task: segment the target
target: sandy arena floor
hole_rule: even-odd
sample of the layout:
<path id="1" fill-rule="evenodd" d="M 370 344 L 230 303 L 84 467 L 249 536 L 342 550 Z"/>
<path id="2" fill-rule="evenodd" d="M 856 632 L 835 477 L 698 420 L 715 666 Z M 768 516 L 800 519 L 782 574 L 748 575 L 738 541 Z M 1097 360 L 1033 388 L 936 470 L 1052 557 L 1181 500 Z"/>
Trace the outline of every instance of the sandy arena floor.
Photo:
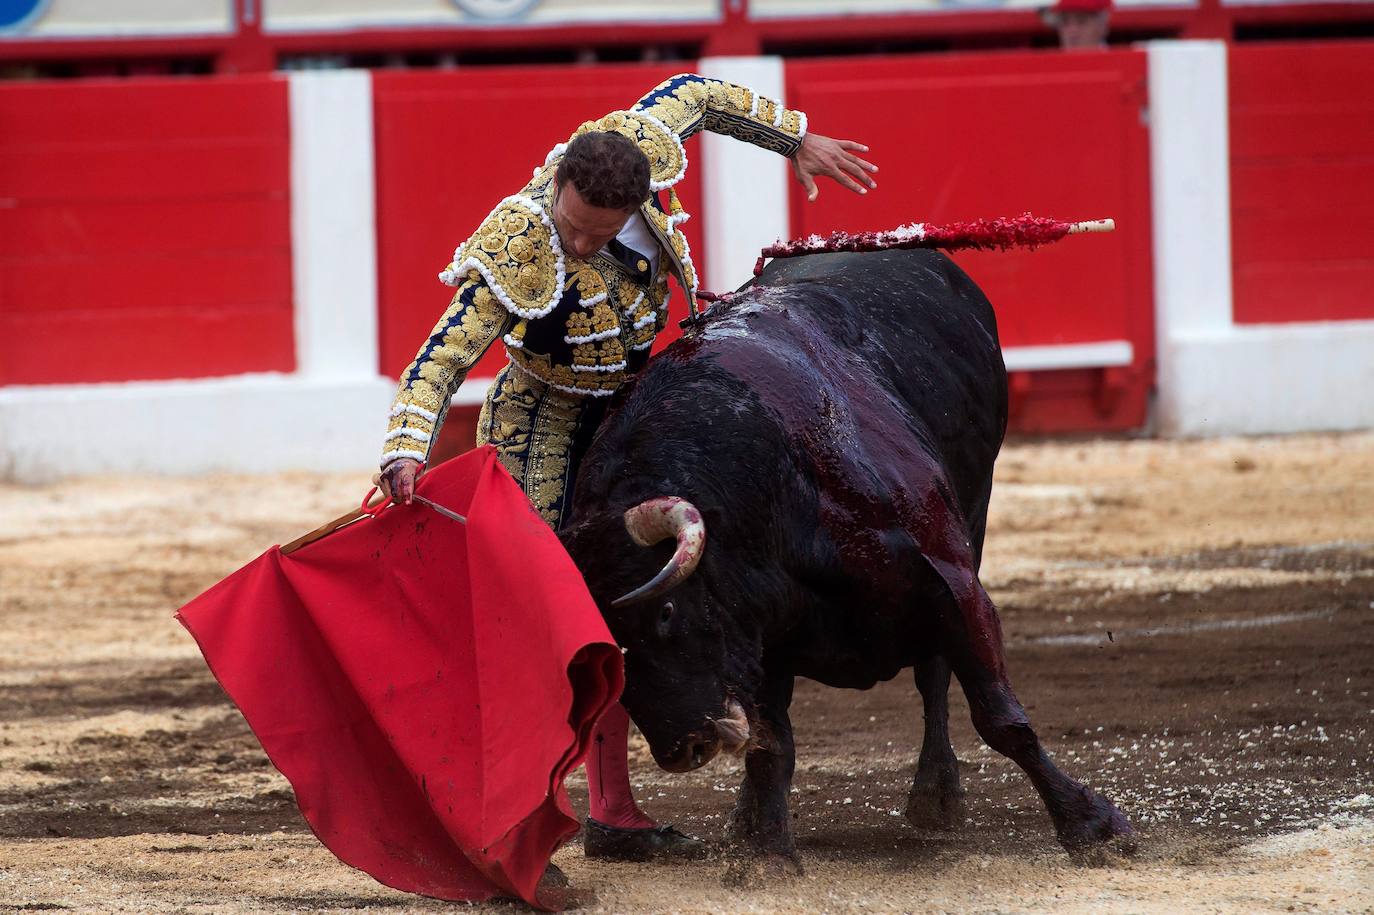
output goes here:
<path id="1" fill-rule="evenodd" d="M 578 884 L 596 889 L 598 911 L 1235 912 L 1374 912 L 1374 434 L 1188 443 L 1137 441 L 1013 445 L 1000 460 L 984 572 L 1007 632 L 1012 678 L 1049 750 L 1064 768 L 1115 799 L 1143 833 L 1137 856 L 1095 869 L 1073 866 L 1057 847 L 1042 807 L 1019 771 L 981 745 L 957 696 L 951 716 L 968 794 L 968 822 L 955 834 L 916 832 L 900 816 L 916 757 L 921 712 L 908 676 L 860 694 L 799 683 L 794 710 L 799 758 L 793 807 L 807 869 L 805 877 L 727 888 L 722 861 L 675 866 L 589 864 L 572 845 L 555 858 Z M 40 487 L 0 486 L 0 912 L 45 910 L 154 912 L 449 911 L 456 907 L 395 892 L 338 863 L 310 834 L 278 776 L 172 616 L 178 606 L 274 542 L 283 542 L 354 505 L 366 484 L 359 475 L 179 479 L 111 478 Z M 657 771 L 641 751 L 635 777 L 648 810 L 704 837 L 718 836 L 739 776 L 733 760 L 681 777 Z M 518 911 L 497 905 L 457 911 Z"/>

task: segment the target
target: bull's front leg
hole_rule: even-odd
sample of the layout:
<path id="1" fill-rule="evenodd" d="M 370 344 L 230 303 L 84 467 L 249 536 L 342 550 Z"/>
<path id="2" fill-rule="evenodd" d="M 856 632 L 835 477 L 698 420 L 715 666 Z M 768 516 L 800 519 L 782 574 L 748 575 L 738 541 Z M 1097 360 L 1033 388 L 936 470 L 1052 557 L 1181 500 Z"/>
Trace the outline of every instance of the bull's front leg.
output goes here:
<path id="1" fill-rule="evenodd" d="M 745 756 L 745 774 L 727 830 L 727 836 L 753 854 L 765 872 L 799 874 L 801 870 L 794 843 L 788 799 L 795 766 L 795 753 L 792 729 L 788 712 L 792 696 L 794 679 L 790 674 L 768 676 L 758 697 L 755 714 L 761 738 Z"/>

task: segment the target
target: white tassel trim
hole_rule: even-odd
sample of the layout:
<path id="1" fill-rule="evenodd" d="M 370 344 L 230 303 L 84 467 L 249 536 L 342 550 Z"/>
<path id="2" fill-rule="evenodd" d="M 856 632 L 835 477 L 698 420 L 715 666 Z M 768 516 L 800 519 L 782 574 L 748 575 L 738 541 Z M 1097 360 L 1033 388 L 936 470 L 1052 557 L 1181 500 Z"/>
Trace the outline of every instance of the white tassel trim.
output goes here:
<path id="1" fill-rule="evenodd" d="M 691 219 L 691 214 L 686 211 L 668 216 L 668 226 L 667 233 L 670 237 L 677 226 L 685 223 Z"/>
<path id="2" fill-rule="evenodd" d="M 641 351 L 650 348 L 656 340 L 651 339 L 643 343 L 630 347 L 634 351 Z"/>
<path id="3" fill-rule="evenodd" d="M 419 429 L 401 428 L 388 433 L 384 438 L 384 442 L 403 437 L 414 439 L 421 442 L 429 442 L 431 437 L 429 433 Z"/>
<path id="4" fill-rule="evenodd" d="M 807 115 L 803 112 L 798 112 L 799 118 L 799 122 L 798 139 L 804 139 L 807 133 L 808 125 Z"/>
<path id="5" fill-rule="evenodd" d="M 564 336 L 564 342 L 571 344 L 582 344 L 594 342 L 619 336 L 620 332 L 620 328 L 618 326 L 608 330 L 584 336 Z"/>
<path id="6" fill-rule="evenodd" d="M 623 315 L 628 318 L 631 318 L 645 298 L 645 292 L 641 291 L 636 298 L 628 307 L 623 310 Z"/>
<path id="7" fill-rule="evenodd" d="M 634 323 L 633 329 L 638 330 L 650 324 L 654 323 L 657 317 L 655 311 L 650 311 Z"/>
<path id="8" fill-rule="evenodd" d="M 776 103 L 775 113 L 772 126 L 775 128 L 781 128 L 786 111 L 785 107 L 780 103 Z"/>
<path id="9" fill-rule="evenodd" d="M 434 413 L 412 404 L 398 404 L 392 408 L 389 414 L 389 418 L 395 418 L 404 414 L 410 414 L 418 416 L 427 420 L 432 423 L 437 422 L 438 416 Z"/>
<path id="10" fill-rule="evenodd" d="M 590 307 L 600 303 L 606 300 L 609 295 L 604 291 L 587 298 L 583 298 L 579 299 L 579 306 L 584 307 Z"/>
<path id="11" fill-rule="evenodd" d="M 424 462 L 427 456 L 425 452 L 410 450 L 393 450 L 383 454 L 381 460 L 381 466 L 383 469 L 395 460 L 403 458 L 408 458 Z"/>
<path id="12" fill-rule="evenodd" d="M 666 189 L 681 180 L 687 168 L 688 158 L 684 147 L 678 135 L 657 118 L 641 110 L 632 112 L 634 116 L 658 128 L 673 141 L 681 157 L 681 166 L 676 175 L 663 181 L 657 182 L 650 180 L 650 190 L 654 192 Z"/>
<path id="13" fill-rule="evenodd" d="M 439 279 L 447 285 L 456 286 L 470 269 L 477 269 L 486 281 L 489 289 L 508 311 L 528 320 L 544 317 L 553 311 L 560 299 L 566 278 L 565 261 L 560 239 L 553 223 L 543 207 L 531 197 L 516 194 L 506 198 L 490 213 L 483 223 L 491 219 L 501 207 L 511 203 L 517 204 L 536 215 L 549 233 L 551 246 L 555 254 L 555 275 L 554 293 L 545 305 L 532 309 L 525 309 L 516 305 L 485 265 L 475 257 L 470 257 L 461 263 L 455 263 L 439 274 Z M 455 253 L 455 261 L 461 251 L 461 246 Z"/>
<path id="14" fill-rule="evenodd" d="M 691 257 L 690 246 L 687 241 L 687 237 L 683 234 L 683 250 L 682 261 L 685 266 L 691 268 L 692 286 L 687 292 L 690 296 L 695 297 L 696 292 L 699 287 L 699 276 Z"/>
<path id="15" fill-rule="evenodd" d="M 523 349 L 523 341 L 510 334 L 506 334 L 503 338 L 503 342 L 507 347 L 515 349 Z"/>
<path id="16" fill-rule="evenodd" d="M 608 397 L 614 393 L 614 389 L 584 389 L 563 385 L 546 379 L 519 363 L 512 361 L 513 366 L 527 376 L 547 386 L 563 392 L 579 396 Z"/>
<path id="17" fill-rule="evenodd" d="M 573 365 L 571 367 L 574 372 L 589 373 L 606 373 L 619 371 L 623 371 L 628 366 L 624 360 L 607 365 Z"/>
<path id="18" fill-rule="evenodd" d="M 568 143 L 557 143 L 546 156 L 544 164 L 546 166 L 565 153 L 568 146 Z M 536 174 L 540 170 L 536 169 Z"/>
<path id="19" fill-rule="evenodd" d="M 750 118 L 757 118 L 758 116 L 761 98 L 759 93 L 751 91 L 752 99 L 752 103 L 749 115 Z"/>

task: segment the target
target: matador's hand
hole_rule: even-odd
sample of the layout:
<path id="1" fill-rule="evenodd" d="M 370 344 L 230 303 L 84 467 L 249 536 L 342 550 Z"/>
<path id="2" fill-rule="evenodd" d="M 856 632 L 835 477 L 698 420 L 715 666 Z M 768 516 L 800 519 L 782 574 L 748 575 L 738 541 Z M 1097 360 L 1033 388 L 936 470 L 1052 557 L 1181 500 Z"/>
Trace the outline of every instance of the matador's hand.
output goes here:
<path id="1" fill-rule="evenodd" d="M 857 156 L 855 152 L 868 152 L 868 146 L 849 140 L 838 140 L 808 132 L 797 152 L 790 159 L 795 175 L 806 189 L 809 201 L 817 200 L 819 192 L 814 179 L 818 174 L 830 177 L 845 187 L 859 194 L 866 194 L 868 189 L 876 188 L 876 183 L 869 175 L 878 171 L 877 166 Z"/>
<path id="2" fill-rule="evenodd" d="M 398 458 L 387 465 L 380 476 L 379 485 L 384 495 L 391 497 L 394 503 L 411 504 L 415 488 L 416 480 L 420 473 L 421 463 L 409 458 Z"/>

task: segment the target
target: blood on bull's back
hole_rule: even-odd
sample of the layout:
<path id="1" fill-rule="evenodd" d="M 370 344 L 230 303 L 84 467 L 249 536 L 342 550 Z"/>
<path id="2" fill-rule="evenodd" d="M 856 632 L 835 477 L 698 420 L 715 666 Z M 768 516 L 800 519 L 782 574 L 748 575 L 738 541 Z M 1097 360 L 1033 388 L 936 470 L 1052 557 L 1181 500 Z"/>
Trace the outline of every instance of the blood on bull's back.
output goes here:
<path id="1" fill-rule="evenodd" d="M 873 477 L 876 497 L 897 496 L 912 485 L 925 488 L 915 476 L 937 470 L 948 478 L 979 553 L 990 488 L 992 466 L 1005 432 L 1007 415 L 1006 378 L 992 306 L 974 282 L 943 253 L 918 249 L 814 255 L 770 262 L 760 277 L 714 308 L 703 325 L 664 355 L 681 360 L 708 358 L 745 381 L 780 418 L 779 425 L 814 462 L 818 475 L 841 474 L 852 482 Z"/>

